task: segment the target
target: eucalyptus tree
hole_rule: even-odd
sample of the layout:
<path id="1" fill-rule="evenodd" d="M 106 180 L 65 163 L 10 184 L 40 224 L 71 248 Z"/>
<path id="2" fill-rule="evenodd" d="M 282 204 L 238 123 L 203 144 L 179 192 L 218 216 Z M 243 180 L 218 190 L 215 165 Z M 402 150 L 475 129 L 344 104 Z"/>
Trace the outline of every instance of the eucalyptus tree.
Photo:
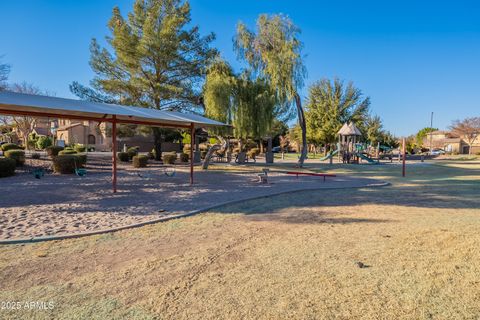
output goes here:
<path id="1" fill-rule="evenodd" d="M 81 95 L 95 99 L 105 97 L 116 100 L 121 104 L 134 105 L 161 110 L 170 110 L 181 111 L 197 109 L 205 69 L 217 52 L 209 46 L 214 39 L 213 32 L 205 36 L 200 35 L 198 26 L 191 26 L 190 6 L 187 2 L 179 0 L 136 0 L 127 18 L 123 17 L 118 7 L 114 7 L 112 16 L 108 24 L 110 35 L 106 38 L 109 48 L 102 48 L 96 39 L 92 39 L 90 64 L 96 75 L 91 83 L 94 90 L 90 91 L 79 85 L 73 84 L 73 89 Z M 157 160 L 161 154 L 161 143 L 164 137 L 164 130 L 153 128 Z"/>
<path id="2" fill-rule="evenodd" d="M 309 139 L 313 142 L 325 144 L 331 144 L 336 142 L 336 136 L 342 125 L 347 122 L 353 122 L 359 127 L 365 129 L 365 122 L 369 115 L 369 111 L 370 101 L 369 97 L 364 98 L 361 90 L 355 87 L 352 82 L 346 84 L 337 78 L 332 81 L 324 79 L 313 83 L 309 88 L 309 93 L 306 106 L 306 112 L 307 126 L 309 134 Z"/>
<path id="3" fill-rule="evenodd" d="M 302 166 L 307 154 L 306 125 L 304 113 L 299 95 L 299 91 L 303 84 L 306 73 L 301 52 L 303 46 L 299 38 L 300 29 L 287 17 L 282 15 L 271 15 L 261 14 L 257 20 L 255 31 L 250 31 L 244 23 L 239 23 L 234 41 L 234 45 L 239 57 L 248 63 L 252 70 L 265 80 L 275 93 L 277 102 L 275 113 L 285 119 L 293 115 L 292 105 L 296 105 L 298 121 L 302 131 L 302 153 L 298 164 Z"/>

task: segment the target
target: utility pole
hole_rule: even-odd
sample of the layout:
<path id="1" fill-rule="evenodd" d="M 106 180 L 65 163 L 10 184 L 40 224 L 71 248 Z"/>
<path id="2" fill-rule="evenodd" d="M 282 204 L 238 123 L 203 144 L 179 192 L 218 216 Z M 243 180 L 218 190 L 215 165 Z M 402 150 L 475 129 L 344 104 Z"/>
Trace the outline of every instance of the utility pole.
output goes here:
<path id="1" fill-rule="evenodd" d="M 430 131 L 430 145 L 429 152 L 430 150 L 430 155 L 432 155 L 432 141 L 433 131 L 432 133 L 433 127 L 433 114 L 435 113 L 431 112 L 431 116 Z"/>

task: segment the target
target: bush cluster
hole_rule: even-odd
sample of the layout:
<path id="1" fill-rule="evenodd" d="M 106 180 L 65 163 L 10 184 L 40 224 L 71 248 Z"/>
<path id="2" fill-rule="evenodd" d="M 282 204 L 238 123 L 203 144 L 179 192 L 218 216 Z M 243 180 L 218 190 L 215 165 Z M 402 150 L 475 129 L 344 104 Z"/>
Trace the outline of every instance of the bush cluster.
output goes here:
<path id="1" fill-rule="evenodd" d="M 183 162 L 188 162 L 190 157 L 189 154 L 184 152 L 185 153 L 181 153 L 180 156 L 180 161 Z"/>
<path id="2" fill-rule="evenodd" d="M 25 151 L 23 150 L 10 149 L 12 150 L 5 151 L 4 154 L 6 158 L 9 158 L 15 160 L 16 164 L 16 166 L 23 166 L 25 162 Z"/>
<path id="3" fill-rule="evenodd" d="M 16 144 L 10 143 L 6 143 L 1 146 L 1 150 L 5 152 L 11 150 L 22 150 L 25 148 Z"/>
<path id="4" fill-rule="evenodd" d="M 134 156 L 138 155 L 139 149 L 139 147 L 137 146 L 133 147 L 131 147 L 127 149 L 127 153 L 128 153 L 130 161 Z"/>
<path id="5" fill-rule="evenodd" d="M 48 156 L 53 157 L 53 156 L 57 156 L 60 151 L 64 150 L 64 148 L 59 146 L 50 146 L 46 148 L 46 149 Z"/>
<path id="6" fill-rule="evenodd" d="M 86 151 L 86 146 L 85 146 L 81 144 L 77 144 L 74 146 L 74 150 L 79 153 L 82 153 Z"/>
<path id="7" fill-rule="evenodd" d="M 174 164 L 176 159 L 177 159 L 177 155 L 176 152 L 170 152 L 168 153 L 164 153 L 162 157 L 163 159 L 163 163 L 166 164 Z"/>
<path id="8" fill-rule="evenodd" d="M 37 149 L 43 150 L 52 145 L 52 140 L 50 137 L 46 136 L 39 136 L 36 141 L 35 145 Z"/>
<path id="9" fill-rule="evenodd" d="M 60 155 L 53 158 L 53 168 L 54 172 L 64 174 L 70 174 L 75 172 L 75 168 L 82 168 L 86 165 L 87 158 L 85 154 L 76 155 L 74 154 L 66 154 L 64 155 Z"/>
<path id="10" fill-rule="evenodd" d="M 137 155 L 133 157 L 133 166 L 136 168 L 142 168 L 147 166 L 148 160 L 148 156 L 144 155 Z"/>
<path id="11" fill-rule="evenodd" d="M 61 155 L 70 155 L 77 154 L 77 151 L 76 151 L 72 149 L 67 149 L 67 148 L 63 150 L 58 152 L 59 157 Z"/>
<path id="12" fill-rule="evenodd" d="M 129 162 L 130 158 L 129 154 L 127 153 L 129 152 L 118 152 L 117 155 L 118 160 L 122 162 Z"/>
<path id="13" fill-rule="evenodd" d="M 6 177 L 14 175 L 16 166 L 16 161 L 12 159 L 6 158 L 0 158 L 0 177 Z"/>

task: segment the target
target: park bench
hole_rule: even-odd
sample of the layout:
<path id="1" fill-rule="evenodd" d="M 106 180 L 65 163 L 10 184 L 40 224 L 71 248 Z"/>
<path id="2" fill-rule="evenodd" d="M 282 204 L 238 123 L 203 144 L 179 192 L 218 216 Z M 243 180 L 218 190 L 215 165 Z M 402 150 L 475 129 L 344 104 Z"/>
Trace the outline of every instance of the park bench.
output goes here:
<path id="1" fill-rule="evenodd" d="M 317 173 L 301 172 L 296 172 L 288 171 L 290 172 L 286 172 L 286 174 L 295 175 L 296 175 L 298 179 L 299 175 L 312 176 L 316 176 L 323 177 L 324 182 L 326 181 L 326 177 L 336 177 L 336 175 L 332 174 Z"/>

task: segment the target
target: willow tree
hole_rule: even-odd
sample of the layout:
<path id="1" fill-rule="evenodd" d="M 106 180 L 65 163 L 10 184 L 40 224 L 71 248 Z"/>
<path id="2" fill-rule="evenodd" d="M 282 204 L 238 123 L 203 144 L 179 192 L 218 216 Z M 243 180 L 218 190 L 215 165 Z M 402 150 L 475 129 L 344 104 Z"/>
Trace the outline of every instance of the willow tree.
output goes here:
<path id="1" fill-rule="evenodd" d="M 249 72 L 245 72 L 238 76 L 234 74 L 231 67 L 224 60 L 217 59 L 208 69 L 204 87 L 204 95 L 205 112 L 207 116 L 216 120 L 233 125 L 234 129 L 233 133 L 236 138 L 243 139 L 249 138 L 260 139 L 269 133 L 275 118 L 276 101 L 276 97 L 269 84 L 264 78 L 259 77 L 253 78 Z"/>
<path id="2" fill-rule="evenodd" d="M 234 41 L 234 45 L 240 58 L 248 62 L 252 69 L 267 81 L 276 94 L 277 106 L 276 114 L 288 119 L 292 114 L 292 105 L 295 104 L 299 124 L 302 130 L 302 152 L 298 164 L 302 166 L 307 154 L 306 125 L 304 113 L 299 95 L 299 91 L 303 85 L 303 81 L 306 75 L 306 70 L 304 66 L 301 51 L 303 46 L 299 38 L 300 31 L 287 16 L 279 15 L 271 15 L 261 14 L 257 20 L 256 27 L 256 32 L 248 29 L 243 23 L 239 23 Z"/>
<path id="3" fill-rule="evenodd" d="M 90 64 L 96 75 L 92 82 L 93 88 L 102 94 L 123 104 L 135 105 L 160 110 L 171 110 L 182 111 L 196 108 L 200 94 L 198 89 L 205 73 L 205 68 L 217 52 L 209 47 L 215 35 L 200 36 L 198 26 L 191 26 L 189 2 L 178 0 L 136 0 L 133 6 L 133 10 L 125 19 L 121 14 L 119 8 L 115 7 L 108 25 L 111 35 L 106 38 L 110 50 L 101 47 L 94 38 L 90 47 L 91 55 Z M 153 128 L 157 160 L 161 154 L 161 143 L 166 129 Z M 98 98 L 94 93 L 76 85 L 72 89 L 77 89 L 78 93 Z"/>
<path id="4" fill-rule="evenodd" d="M 203 88 L 203 100 L 205 111 L 205 115 L 210 118 L 228 124 L 232 124 L 233 102 L 233 95 L 237 80 L 230 65 L 225 61 L 219 58 L 218 58 L 208 67 Z M 229 133 L 229 128 L 223 127 L 213 128 L 213 132 L 220 135 Z"/>
<path id="5" fill-rule="evenodd" d="M 332 81 L 325 79 L 316 82 L 309 87 L 309 93 L 306 106 L 307 127 L 310 141 L 327 145 L 336 142 L 336 136 L 342 125 L 347 122 L 353 122 L 362 130 L 369 115 L 370 100 L 368 96 L 364 98 L 361 90 L 355 87 L 351 82 L 346 85 L 343 81 L 336 79 Z"/>
<path id="6" fill-rule="evenodd" d="M 251 138 L 256 139 L 261 139 L 269 133 L 275 118 L 275 114 L 276 98 L 268 82 L 262 78 L 251 78 L 249 73 L 243 73 L 237 80 L 236 86 L 234 88 L 234 99 L 232 117 L 234 128 L 234 136 L 241 139 Z"/>

